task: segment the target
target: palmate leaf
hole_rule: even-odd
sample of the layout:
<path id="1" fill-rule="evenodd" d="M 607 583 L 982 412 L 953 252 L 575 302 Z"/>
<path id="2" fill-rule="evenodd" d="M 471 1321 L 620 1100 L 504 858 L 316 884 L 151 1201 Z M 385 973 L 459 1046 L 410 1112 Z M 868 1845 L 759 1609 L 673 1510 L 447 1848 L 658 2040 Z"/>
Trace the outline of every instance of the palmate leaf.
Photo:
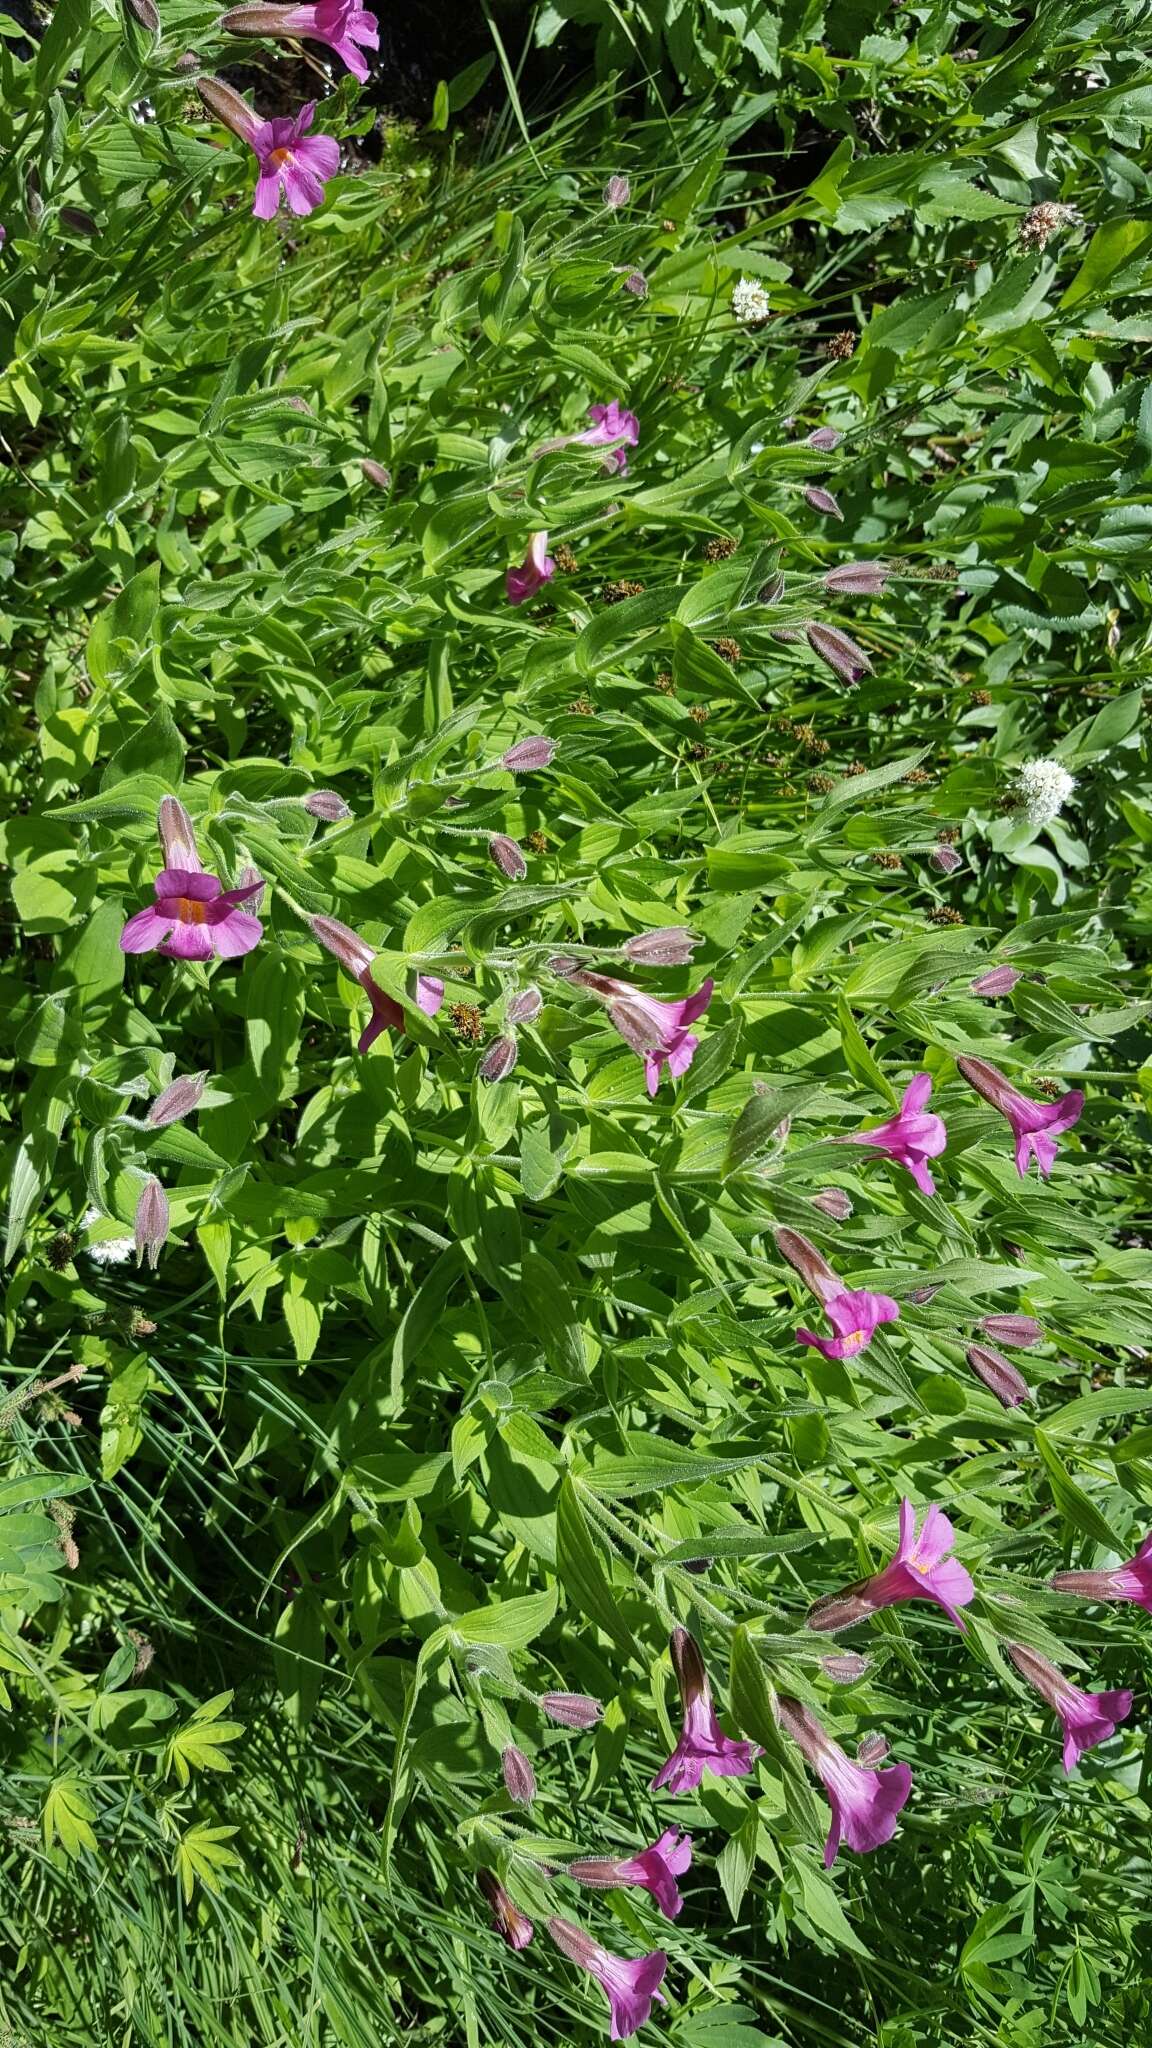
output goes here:
<path id="1" fill-rule="evenodd" d="M 98 1810 L 78 1775 L 68 1774 L 54 1781 L 46 1796 L 41 1816 L 41 1823 L 46 1846 L 50 1848 L 57 1842 L 69 1859 L 76 1859 L 84 1850 L 93 1851 L 97 1848 L 97 1838 L 92 1825 Z"/>
<path id="2" fill-rule="evenodd" d="M 178 1877 L 185 1904 L 191 1903 L 196 1883 L 201 1882 L 209 1892 L 218 1893 L 222 1874 L 231 1867 L 242 1867 L 242 1857 L 225 1845 L 240 1831 L 234 1826 L 214 1826 L 199 1821 L 186 1831 L 177 1845 L 173 1861 L 173 1872 Z"/>
<path id="3" fill-rule="evenodd" d="M 200 1770 L 231 1771 L 234 1765 L 224 1746 L 237 1740 L 244 1732 L 244 1724 L 219 1718 L 232 1701 L 233 1693 L 228 1691 L 215 1696 L 196 1709 L 191 1717 L 170 1737 L 165 1750 L 165 1775 L 174 1775 L 182 1786 L 188 1785 L 194 1772 Z"/>

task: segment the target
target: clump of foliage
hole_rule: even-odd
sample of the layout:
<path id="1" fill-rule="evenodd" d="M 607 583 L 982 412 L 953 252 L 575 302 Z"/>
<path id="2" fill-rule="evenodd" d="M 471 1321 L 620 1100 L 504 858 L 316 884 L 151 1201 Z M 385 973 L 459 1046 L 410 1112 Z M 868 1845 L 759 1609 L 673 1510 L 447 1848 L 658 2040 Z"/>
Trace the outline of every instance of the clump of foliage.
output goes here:
<path id="1" fill-rule="evenodd" d="M 951 55 L 952 16 L 789 58 L 779 105 L 726 88 L 667 112 L 603 87 L 526 111 L 501 38 L 506 104 L 463 127 L 476 69 L 437 93 L 423 138 L 362 111 L 344 79 L 314 117 L 344 153 L 307 217 L 252 218 L 253 185 L 281 146 L 191 89 L 236 60 L 203 8 L 94 14 L 64 0 L 37 46 L 8 31 L 0 128 L 6 904 L 1 1037 L 10 1124 L 0 1491 L 2 2022 L 12 2039 L 141 2044 L 598 2041 L 606 2002 L 545 1925 L 559 1915 L 618 1957 L 667 1956 L 648 2035 L 683 2045 L 1132 2042 L 1147 2025 L 1145 1614 L 1136 1554 L 1149 1526 L 1146 962 L 1152 808 L 1143 725 L 1152 486 L 1146 81 L 1124 20 L 1052 18 Z M 826 1864 L 828 1765 L 816 1721 L 893 1810 Z M 708 1672 L 732 1770 L 655 1788 Z M 627 1862 L 670 1831 L 693 1837 L 673 1920 L 646 1888 L 570 1868 Z M 255 105 L 269 121 L 297 115 L 289 58 L 260 47 Z M 947 1512 L 956 1553 L 922 1532 L 930 1506 Z M 1076 1708 L 1048 1669 L 1108 1703 Z M 1084 1736 L 1065 1776 L 1060 1723 Z"/>

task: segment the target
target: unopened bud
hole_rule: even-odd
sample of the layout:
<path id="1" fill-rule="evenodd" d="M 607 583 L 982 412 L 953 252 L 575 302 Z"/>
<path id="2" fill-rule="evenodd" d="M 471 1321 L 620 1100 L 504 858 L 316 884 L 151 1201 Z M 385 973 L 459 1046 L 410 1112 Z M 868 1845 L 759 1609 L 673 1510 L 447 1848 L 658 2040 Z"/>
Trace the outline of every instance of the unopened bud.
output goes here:
<path id="1" fill-rule="evenodd" d="M 587 1730 L 593 1726 L 602 1718 L 603 1710 L 600 1702 L 590 1696 L 564 1692 L 554 1692 L 541 1695 L 539 1703 L 542 1709 L 553 1721 L 572 1729 Z"/>
<path id="2" fill-rule="evenodd" d="M 832 493 L 819 486 L 809 486 L 804 489 L 804 496 L 809 505 L 818 511 L 842 520 L 843 514 L 838 502 Z"/>
<path id="3" fill-rule="evenodd" d="M 527 873 L 527 861 L 517 841 L 508 835 L 496 834 L 488 840 L 488 853 L 494 864 L 505 877 L 511 880 L 521 880 Z"/>
<path id="4" fill-rule="evenodd" d="M 165 796 L 158 806 L 158 830 L 163 851 L 165 867 L 190 872 L 201 872 L 202 866 L 196 844 L 193 824 L 185 807 L 175 797 Z"/>
<path id="5" fill-rule="evenodd" d="M 192 1076 L 180 1077 L 172 1081 L 153 1102 L 147 1114 L 147 1122 L 154 1127 L 161 1128 L 183 1119 L 196 1109 L 202 1097 L 207 1074 L 203 1072 Z"/>
<path id="6" fill-rule="evenodd" d="M 392 482 L 391 471 L 371 458 L 364 458 L 360 464 L 361 471 L 366 480 L 382 491 L 390 490 Z"/>
<path id="7" fill-rule="evenodd" d="M 546 768 L 551 764 L 556 752 L 555 742 L 547 736 L 531 736 L 513 744 L 502 756 L 502 766 L 514 773 L 530 772 Z"/>
<path id="8" fill-rule="evenodd" d="M 859 1653 L 849 1651 L 821 1658 L 821 1666 L 825 1674 L 835 1682 L 845 1684 L 854 1682 L 865 1675 L 870 1666 L 870 1659 Z"/>
<path id="9" fill-rule="evenodd" d="M 1005 1407 L 1012 1408 L 1031 1398 L 1031 1391 L 1027 1383 L 1011 1362 L 995 1349 L 981 1345 L 971 1345 L 967 1351 L 967 1361 L 974 1373 Z"/>
<path id="10" fill-rule="evenodd" d="M 906 1298 L 909 1303 L 916 1305 L 924 1305 L 930 1302 L 939 1290 L 939 1285 L 929 1285 L 909 1291 Z"/>
<path id="11" fill-rule="evenodd" d="M 253 916 L 260 912 L 264 899 L 264 885 L 263 878 L 257 869 L 247 864 L 241 871 L 238 880 L 238 886 L 243 889 L 260 883 L 259 891 L 247 899 L 246 908 Z"/>
<path id="12" fill-rule="evenodd" d="M 627 204 L 631 195 L 630 180 L 622 174 L 615 174 L 608 179 L 603 189 L 602 198 L 604 205 L 614 210 Z"/>
<path id="13" fill-rule="evenodd" d="M 808 1611 L 806 1622 L 808 1629 L 820 1632 L 836 1632 L 856 1625 L 873 1613 L 873 1606 L 863 1589 L 863 1581 L 860 1586 L 847 1588 L 818 1600 Z"/>
<path id="14" fill-rule="evenodd" d="M 84 210 L 73 206 L 64 206 L 60 210 L 59 218 L 62 224 L 76 232 L 94 238 L 99 234 L 99 227 L 93 216 Z"/>
<path id="15" fill-rule="evenodd" d="M 867 655 L 849 636 L 838 629 L 818 622 L 809 622 L 804 629 L 811 649 L 849 684 L 855 684 L 863 674 L 872 674 L 872 665 Z"/>
<path id="16" fill-rule="evenodd" d="M 624 942 L 622 952 L 630 962 L 654 966 L 675 966 L 689 964 L 699 940 L 684 927 L 665 927 L 634 935 Z"/>
<path id="17" fill-rule="evenodd" d="M 936 870 L 945 874 L 951 874 L 962 865 L 961 857 L 952 847 L 941 844 L 934 848 L 930 857 L 931 864 Z"/>
<path id="18" fill-rule="evenodd" d="M 971 982 L 970 987 L 972 993 L 987 997 L 997 997 L 1010 993 L 1016 984 L 1022 977 L 1019 971 L 1007 965 L 1002 965 L 988 971 Z"/>
<path id="19" fill-rule="evenodd" d="M 849 1196 L 842 1190 L 835 1188 L 828 1188 L 820 1191 L 811 1197 L 813 1203 L 821 1212 L 832 1220 L 840 1222 L 848 1220 L 853 1215 L 853 1204 Z"/>
<path id="20" fill-rule="evenodd" d="M 780 1253 L 799 1275 L 817 1300 L 826 1302 L 845 1292 L 845 1284 L 815 1247 L 800 1233 L 785 1227 L 775 1230 L 775 1242 Z"/>
<path id="21" fill-rule="evenodd" d="M 152 1271 L 157 1268 L 159 1253 L 169 1233 L 170 1216 L 168 1199 L 162 1186 L 153 1176 L 146 1180 L 137 1203 L 134 1220 L 134 1237 L 137 1266 L 146 1258 Z"/>
<path id="22" fill-rule="evenodd" d="M 622 288 L 633 296 L 642 300 L 647 298 L 649 289 L 647 281 L 643 274 L 637 270 L 633 270 L 623 279 Z"/>
<path id="23" fill-rule="evenodd" d="M 491 1083 L 502 1080 L 510 1074 L 516 1065 L 518 1056 L 518 1047 L 515 1039 L 508 1036 L 501 1036 L 492 1041 L 481 1060 L 478 1070 L 481 1080 Z"/>
<path id="24" fill-rule="evenodd" d="M 129 7 L 137 20 L 145 29 L 154 34 L 160 32 L 161 22 L 158 11 L 152 0 L 128 0 Z"/>
<path id="25" fill-rule="evenodd" d="M 314 817 L 328 823 L 342 822 L 352 816 L 351 808 L 336 790 L 321 789 L 310 792 L 303 800 L 303 808 Z"/>
<path id="26" fill-rule="evenodd" d="M 777 604 L 785 594 L 785 579 L 782 573 L 776 571 L 758 590 L 756 596 L 757 604 L 767 607 Z"/>
<path id="27" fill-rule="evenodd" d="M 249 106 L 234 89 L 216 77 L 204 77 L 197 80 L 196 90 L 206 108 L 219 121 L 242 140 L 250 143 L 254 134 L 262 124 Z"/>
<path id="28" fill-rule="evenodd" d="M 827 572 L 822 579 L 824 590 L 841 595 L 880 595 L 883 591 L 890 571 L 885 564 L 873 561 L 861 561 L 841 565 Z"/>
<path id="29" fill-rule="evenodd" d="M 516 1745 L 510 1743 L 503 1751 L 501 1760 L 504 1782 L 509 1798 L 518 1804 L 530 1805 L 536 1796 L 536 1782 L 533 1769 L 528 1759 Z"/>
<path id="30" fill-rule="evenodd" d="M 828 426 L 821 426 L 807 435 L 807 445 L 821 452 L 831 452 L 837 447 L 843 437 L 838 431 Z"/>
<path id="31" fill-rule="evenodd" d="M 546 964 L 551 973 L 562 979 L 570 979 L 580 972 L 580 963 L 570 956 L 558 955 L 549 958 Z"/>
<path id="32" fill-rule="evenodd" d="M 534 1927 L 530 1919 L 518 1909 L 494 1873 L 486 1869 L 477 1871 L 477 1882 L 492 1910 L 494 1926 L 511 1948 L 517 1950 L 526 1947 L 533 1939 Z"/>
<path id="33" fill-rule="evenodd" d="M 1044 1340 L 1045 1334 L 1043 1326 L 1034 1318 L 1024 1315 L 1009 1313 L 991 1315 L 983 1319 L 979 1325 L 980 1331 L 995 1343 L 1004 1344 L 1017 1348 L 1030 1348 Z"/>
<path id="34" fill-rule="evenodd" d="M 881 1763 L 889 1752 L 889 1743 L 883 1735 L 877 1732 L 872 1732 L 864 1736 L 860 1741 L 857 1748 L 857 1760 L 864 1768 L 873 1768 Z"/>
<path id="35" fill-rule="evenodd" d="M 543 1001 L 540 991 L 534 986 L 530 986 L 512 998 L 507 1007 L 506 1015 L 510 1024 L 531 1023 L 540 1013 Z"/>

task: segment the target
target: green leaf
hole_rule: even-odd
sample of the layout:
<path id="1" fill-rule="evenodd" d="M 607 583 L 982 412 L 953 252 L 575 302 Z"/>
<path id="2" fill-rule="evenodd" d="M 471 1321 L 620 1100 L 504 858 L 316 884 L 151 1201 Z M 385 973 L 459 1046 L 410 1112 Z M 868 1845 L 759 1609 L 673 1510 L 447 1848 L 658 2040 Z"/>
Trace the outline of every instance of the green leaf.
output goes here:
<path id="1" fill-rule="evenodd" d="M 1105 1546 L 1110 1551 L 1118 1551 L 1121 1547 L 1113 1530 L 1090 1498 L 1073 1478 L 1043 1428 L 1036 1428 L 1035 1442 L 1047 1475 L 1052 1498 L 1060 1514 L 1081 1534 Z"/>
<path id="2" fill-rule="evenodd" d="M 188 1829 L 177 1844 L 173 1865 L 174 1874 L 178 1876 L 185 1903 L 191 1902 L 196 1882 L 202 1883 L 209 1892 L 219 1892 L 222 1872 L 231 1867 L 242 1867 L 242 1858 L 225 1845 L 240 1831 L 234 1826 L 212 1826 L 200 1821 Z"/>
<path id="3" fill-rule="evenodd" d="M 97 1808 L 78 1776 L 67 1774 L 50 1784 L 41 1815 L 41 1823 L 46 1847 L 51 1848 L 57 1841 L 69 1859 L 76 1859 L 83 1851 L 96 1851 L 97 1839 L 92 1824 L 96 1817 Z"/>
<path id="4" fill-rule="evenodd" d="M 556 1510 L 556 1540 L 557 1572 L 566 1594 L 584 1614 L 609 1636 L 618 1650 L 626 1657 L 637 1655 L 635 1642 L 622 1614 L 613 1591 L 602 1548 L 584 1511 L 572 1480 L 566 1477 L 560 1488 Z"/>

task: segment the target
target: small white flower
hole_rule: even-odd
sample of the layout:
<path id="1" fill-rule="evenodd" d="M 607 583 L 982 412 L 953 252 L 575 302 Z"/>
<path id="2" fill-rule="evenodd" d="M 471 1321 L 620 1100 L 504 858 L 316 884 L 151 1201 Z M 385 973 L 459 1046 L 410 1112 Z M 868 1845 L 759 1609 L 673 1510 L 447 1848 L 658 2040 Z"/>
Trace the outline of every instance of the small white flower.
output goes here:
<path id="1" fill-rule="evenodd" d="M 88 1256 L 101 1265 L 119 1265 L 131 1257 L 135 1249 L 134 1238 L 130 1236 L 104 1238 L 84 1246 Z M 93 1207 L 86 1212 L 81 1225 L 89 1230 L 94 1226 L 112 1220 L 103 1216 L 100 1211 Z"/>
<path id="2" fill-rule="evenodd" d="M 1075 779 L 1061 763 L 1053 759 L 1036 759 L 1023 764 L 1017 772 L 1016 792 L 1018 804 L 1028 823 L 1039 826 L 1053 821 L 1071 797 L 1076 786 Z"/>
<path id="3" fill-rule="evenodd" d="M 732 290 L 731 311 L 737 320 L 746 325 L 759 325 L 767 321 L 770 314 L 770 303 L 767 292 L 758 281 L 742 276 Z"/>

